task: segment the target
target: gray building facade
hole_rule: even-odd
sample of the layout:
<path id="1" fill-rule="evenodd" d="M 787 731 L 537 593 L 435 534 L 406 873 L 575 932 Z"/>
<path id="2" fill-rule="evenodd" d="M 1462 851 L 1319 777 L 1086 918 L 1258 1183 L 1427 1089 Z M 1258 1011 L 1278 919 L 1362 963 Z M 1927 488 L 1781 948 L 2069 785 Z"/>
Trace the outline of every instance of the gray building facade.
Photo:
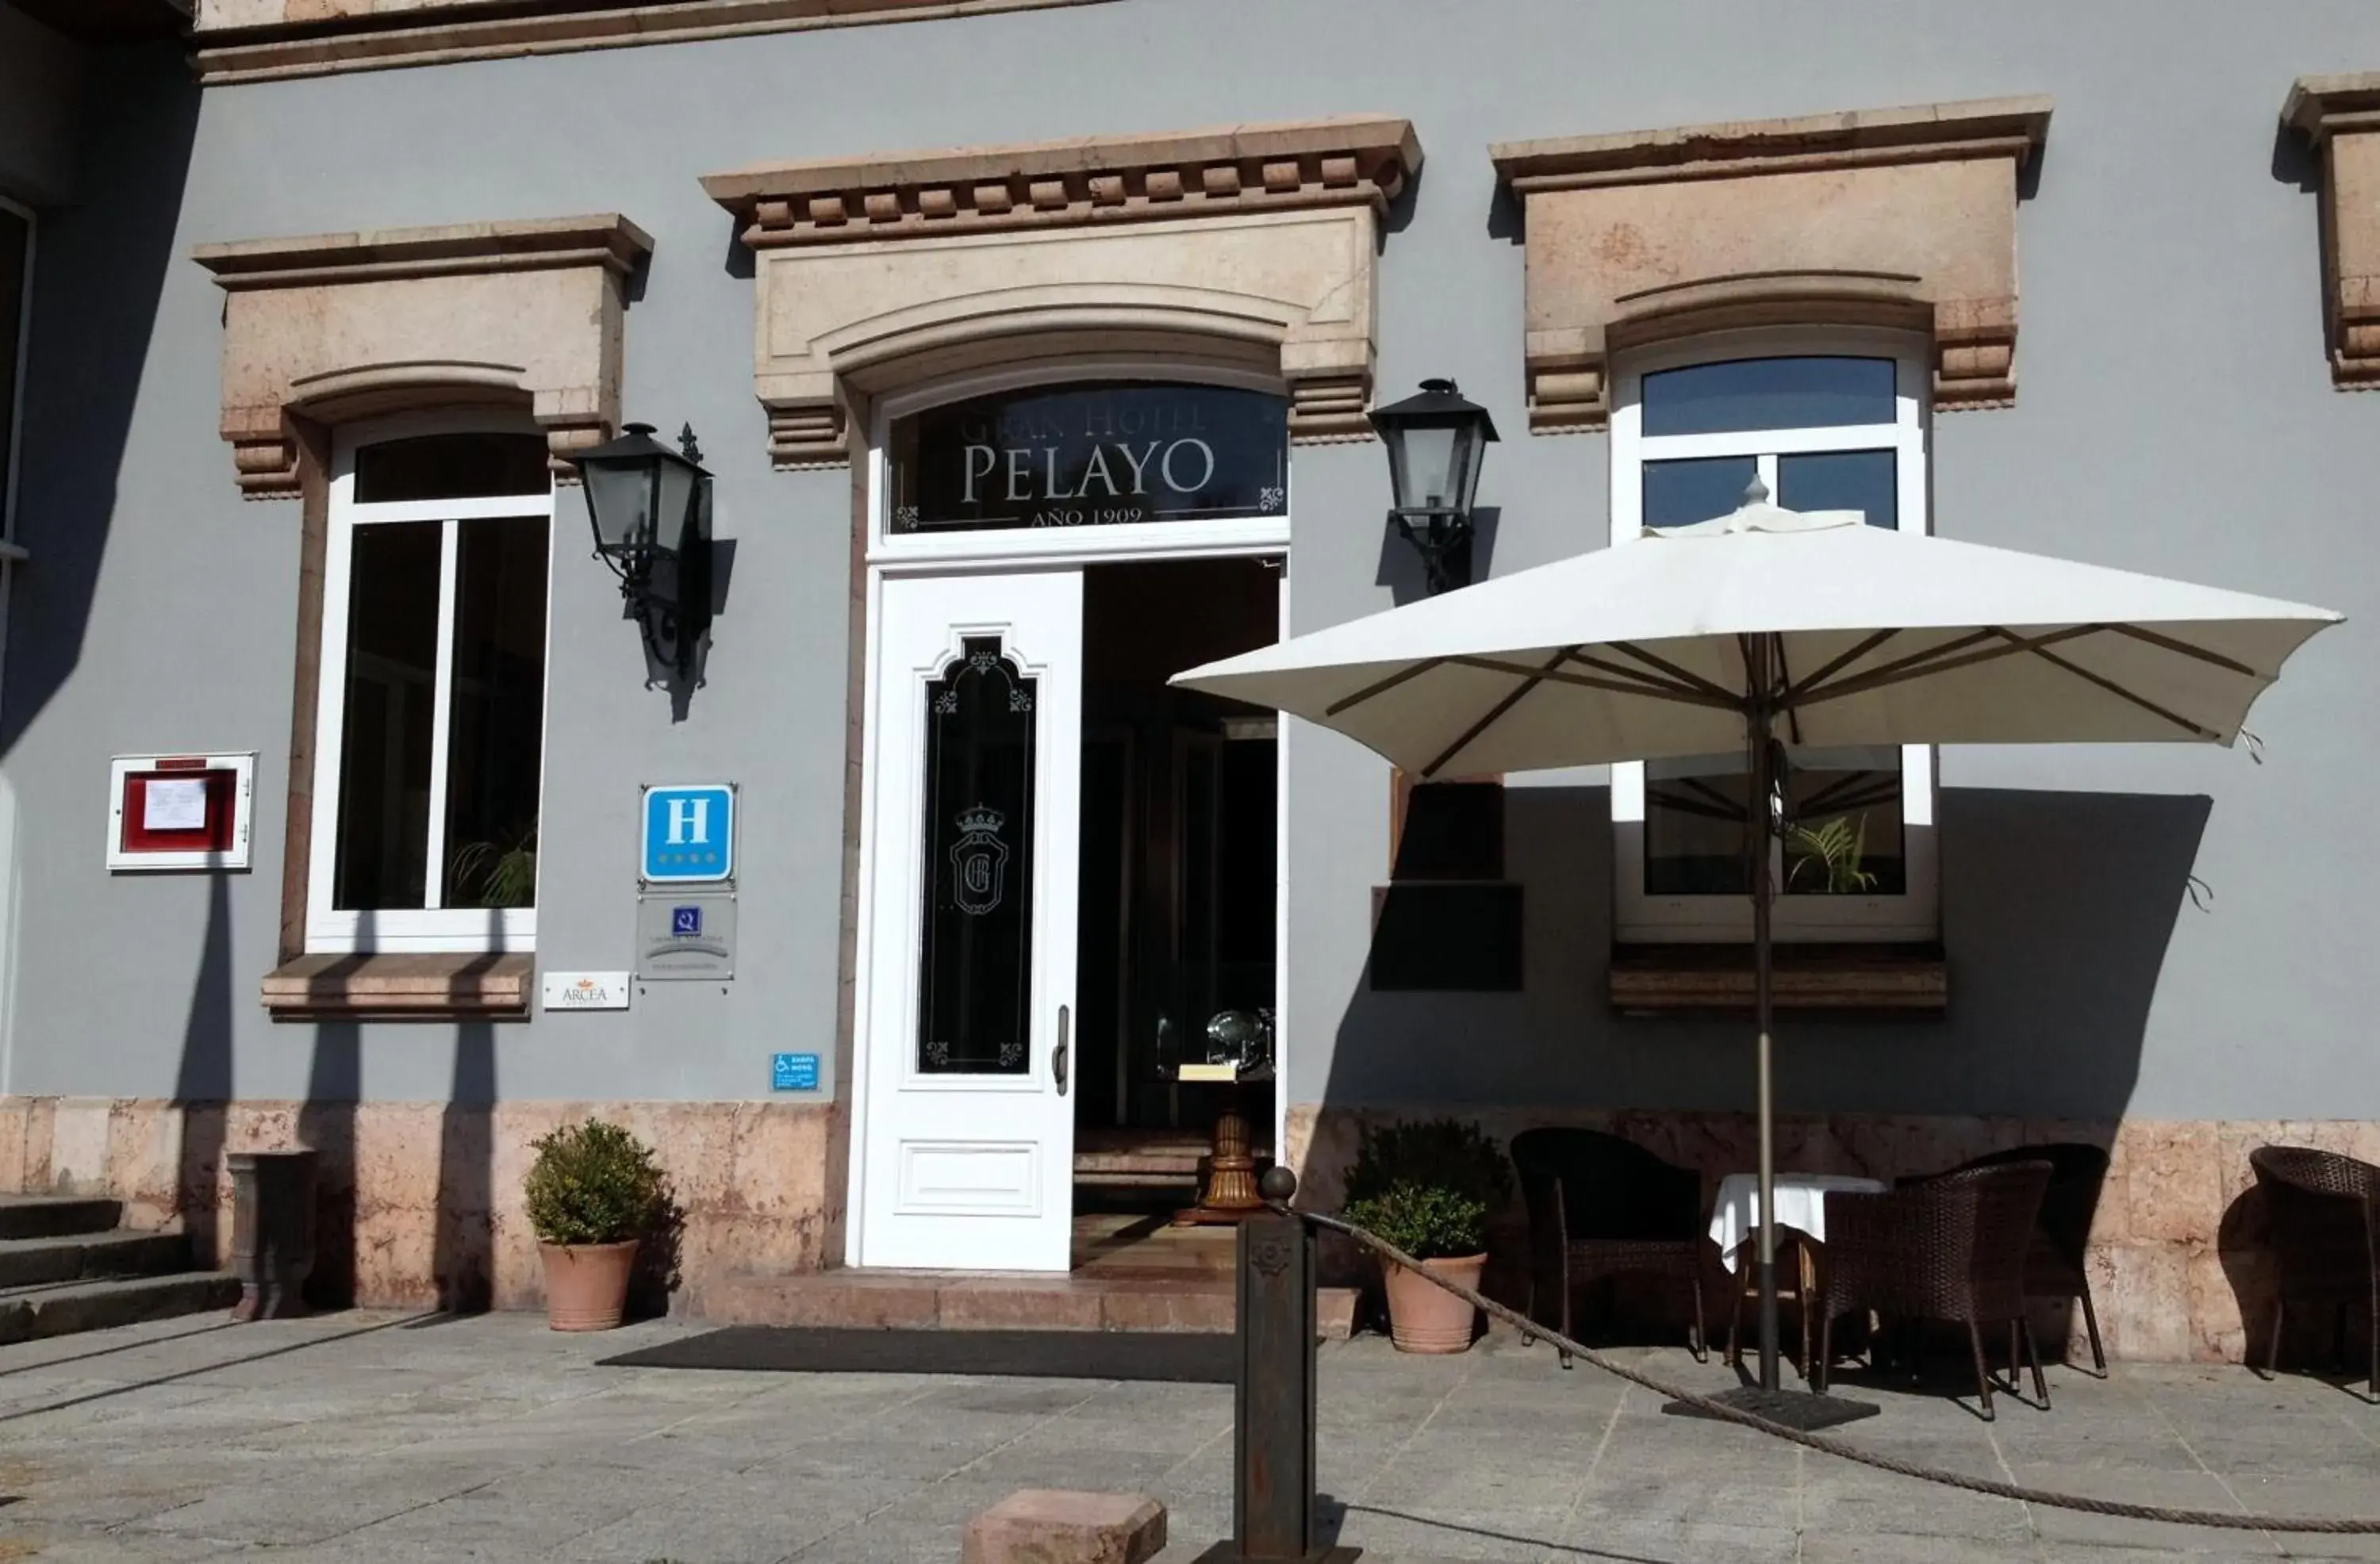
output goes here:
<path id="1" fill-rule="evenodd" d="M 1750 1043 L 1718 1000 L 1739 951 L 1710 888 L 1664 880 L 1663 778 L 1519 775 L 1457 801 L 1405 794 L 1385 763 L 1330 734 L 1164 704 L 1164 673 L 1421 595 L 1361 411 L 1443 375 L 1494 414 L 1474 572 L 1499 576 L 1597 547 L 1670 491 L 1655 467 L 1880 453 L 1896 524 L 2343 610 L 2251 717 L 2261 748 L 1973 749 L 1827 762 L 1879 779 L 1876 916 L 1816 916 L 1795 934 L 1814 1003 L 1779 1038 L 1785 1160 L 1818 1170 L 1911 1173 L 2025 1139 L 2095 1139 L 2113 1154 L 2092 1261 L 2112 1352 L 2235 1358 L 2263 1298 L 2245 1149 L 2282 1137 L 2380 1159 L 2380 1087 L 2356 998 L 2380 843 L 2365 806 L 2373 581 L 2366 293 L 2380 264 L 2380 135 L 2356 120 L 2380 20 L 2357 5 L 1641 6 L 1125 1 L 820 8 L 714 0 L 641 7 L 318 5 L 201 0 L 187 31 L 79 39 L 0 3 L 0 198 L 30 234 L 0 708 L 7 866 L 0 1184 L 105 1191 L 205 1226 L 224 1206 L 225 1150 L 307 1143 L 325 1152 L 344 1291 L 370 1302 L 533 1302 L 539 1278 L 517 1194 L 531 1136 L 588 1111 L 622 1119 L 659 1145 L 684 1204 L 683 1302 L 716 1313 L 740 1278 L 847 1265 L 990 1265 L 1067 1212 L 1080 1152 L 1207 1125 L 1218 1100 L 1160 1076 L 1220 1009 L 1271 1011 L 1279 1073 L 1250 1117 L 1324 1203 L 1367 1119 L 1416 1112 L 1613 1128 L 1713 1175 L 1749 1166 Z M 937 959 L 909 942 L 968 871 L 930 809 L 929 705 L 986 667 L 1033 697 L 1031 821 L 1014 1059 L 945 1069 L 909 1018 Z M 933 463 L 976 471 L 962 406 L 1027 423 L 1075 386 L 1180 423 L 1193 406 L 1273 420 L 1244 451 L 1203 443 L 1208 478 L 1285 462 L 1280 497 L 1045 527 L 943 517 Z M 695 430 L 714 485 L 713 616 L 697 680 L 656 664 L 590 543 L 572 460 L 633 420 Z M 715 782 L 734 787 L 733 976 L 656 977 L 638 940 L 643 787 Z M 1881 365 L 1880 415 L 1812 415 L 1791 439 L 1658 455 L 1658 376 L 1762 361 Z M 443 768 L 430 848 L 360 869 L 366 717 Z M 528 814 L 473 803 L 489 853 L 527 853 L 534 893 L 465 892 L 463 771 L 529 732 Z M 431 715 L 361 703 L 376 587 L 416 568 Z M 174 814 L 174 759 L 248 790 L 245 866 L 140 864 L 216 819 Z M 504 437 L 510 480 L 435 448 L 370 497 L 374 443 Z M 534 577 L 479 590 L 483 521 L 541 524 Z M 1027 458 L 1007 499 L 1089 498 L 1091 479 Z M 1519 930 L 1517 964 L 1447 953 L 1474 918 Z M 1457 864 L 1397 863 L 1427 816 L 1465 842 Z M 370 540 L 443 526 L 411 567 L 373 559 Z M 580 1009 L 555 982 L 584 975 L 625 1006 Z M 1075 1091 L 1054 1089 L 1062 1003 Z M 394 794 L 378 830 L 419 831 Z"/>

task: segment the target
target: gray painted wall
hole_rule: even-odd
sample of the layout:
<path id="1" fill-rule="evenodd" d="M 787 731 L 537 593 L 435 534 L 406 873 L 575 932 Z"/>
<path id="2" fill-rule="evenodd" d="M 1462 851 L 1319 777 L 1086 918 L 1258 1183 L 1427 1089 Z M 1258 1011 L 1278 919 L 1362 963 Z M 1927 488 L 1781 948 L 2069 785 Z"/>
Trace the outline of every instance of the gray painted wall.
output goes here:
<path id="1" fill-rule="evenodd" d="M 0 0 L 0 193 L 30 206 L 66 200 L 72 193 L 75 133 L 84 76 L 84 51 L 77 44 Z"/>
<path id="2" fill-rule="evenodd" d="M 1373 111 L 1411 116 L 1430 159 L 1384 244 L 1379 368 L 1383 391 L 1451 373 L 1508 431 L 1485 475 L 1498 573 L 1598 545 L 1606 535 L 1604 442 L 1522 434 L 1522 249 L 1485 153 L 1492 140 L 2043 91 L 2058 103 L 2036 191 L 2022 209 L 2021 406 L 1941 418 L 1935 442 L 1937 531 L 2328 603 L 2359 621 L 2322 637 L 2254 714 L 2266 758 L 2180 750 L 1956 751 L 1944 759 L 1942 879 L 1954 1009 L 1943 1023 L 1789 1027 L 1785 1106 L 1866 1110 L 2277 1118 L 2380 1116 L 2359 1001 L 2380 841 L 2362 803 L 2380 745 L 2356 695 L 2373 673 L 2369 451 L 2380 401 L 2335 394 L 2324 361 L 2312 169 L 2274 124 L 2293 76 L 2380 65 L 2380 14 L 2362 5 L 1840 3 L 1817 12 L 1723 3 L 1592 7 L 1539 0 L 1457 8 L 1408 0 L 1126 0 L 1109 6 L 227 88 L 195 104 L 169 55 L 110 64 L 83 177 L 126 198 L 46 231 L 21 536 L 38 554 L 12 613 L 4 737 L 21 830 L 8 1090 L 83 1094 L 705 1098 L 764 1095 L 771 1049 L 832 1051 L 844 690 L 845 478 L 771 473 L 751 391 L 749 270 L 696 176 L 750 161 Z M 239 502 L 216 426 L 219 295 L 187 253 L 205 240 L 605 210 L 625 212 L 659 241 L 626 330 L 629 414 L 701 431 L 735 569 L 705 688 L 674 723 L 565 499 L 557 537 L 540 962 L 561 969 L 628 964 L 637 782 L 729 777 L 744 784 L 743 973 L 730 988 L 656 987 L 629 1012 L 497 1028 L 271 1026 L 254 999 L 274 951 L 294 617 L 297 506 Z M 1305 731 L 1292 740 L 1292 1099 L 1743 1107 L 1750 1058 L 1739 1026 L 1615 1022 L 1600 1001 L 1609 926 L 1608 814 L 1599 776 L 1552 779 L 1514 794 L 1512 857 L 1529 870 L 1529 990 L 1492 999 L 1369 995 L 1363 980 L 1370 889 L 1387 858 L 1386 769 L 1342 740 Z M 260 749 L 257 867 L 242 877 L 108 879 L 99 869 L 106 756 L 188 745 Z M 1300 450 L 1293 595 L 1299 629 L 1386 606 L 1411 566 L 1383 541 L 1384 467 L 1373 447 Z"/>

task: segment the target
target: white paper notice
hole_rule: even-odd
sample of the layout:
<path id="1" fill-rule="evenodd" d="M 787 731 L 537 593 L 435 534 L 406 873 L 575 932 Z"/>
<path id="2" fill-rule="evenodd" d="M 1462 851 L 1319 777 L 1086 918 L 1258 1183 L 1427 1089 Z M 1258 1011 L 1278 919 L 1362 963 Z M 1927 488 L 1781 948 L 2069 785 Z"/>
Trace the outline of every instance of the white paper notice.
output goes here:
<path id="1" fill-rule="evenodd" d="M 149 831 L 187 831 L 205 829 L 206 822 L 207 787 L 203 779 L 151 779 L 143 790 L 142 830 Z"/>

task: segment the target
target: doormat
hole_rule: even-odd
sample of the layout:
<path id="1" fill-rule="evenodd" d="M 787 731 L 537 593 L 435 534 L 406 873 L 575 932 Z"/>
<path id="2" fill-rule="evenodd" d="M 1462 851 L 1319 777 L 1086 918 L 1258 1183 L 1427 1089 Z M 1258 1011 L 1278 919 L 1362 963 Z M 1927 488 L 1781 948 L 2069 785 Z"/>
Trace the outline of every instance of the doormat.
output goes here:
<path id="1" fill-rule="evenodd" d="M 1224 1384 L 1234 1383 L 1237 1356 L 1236 1336 L 1222 1333 L 1028 1330 L 983 1331 L 741 1326 L 729 1327 L 600 1360 L 603 1366 L 808 1373 L 951 1375 Z"/>

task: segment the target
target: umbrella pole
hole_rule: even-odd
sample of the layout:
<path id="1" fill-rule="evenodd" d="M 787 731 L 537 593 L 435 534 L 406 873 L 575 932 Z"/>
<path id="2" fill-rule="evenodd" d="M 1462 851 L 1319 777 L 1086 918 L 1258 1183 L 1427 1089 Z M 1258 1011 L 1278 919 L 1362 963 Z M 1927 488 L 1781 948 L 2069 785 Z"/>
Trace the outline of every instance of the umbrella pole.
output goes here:
<path id="1" fill-rule="evenodd" d="M 1814 1431 L 1877 1413 L 1877 1405 L 1780 1387 L 1776 1254 L 1772 1030 L 1773 1024 L 1772 901 L 1774 883 L 1769 856 L 1777 820 L 1771 745 L 1775 702 L 1776 644 L 1768 636 L 1753 636 L 1743 642 L 1748 690 L 1745 704 L 1749 777 L 1747 843 L 1754 918 L 1754 956 L 1758 1156 L 1758 1219 L 1756 1247 L 1759 1347 L 1759 1378 L 1713 1398 L 1722 1403 L 1792 1427 Z M 1710 1412 L 1682 1401 L 1668 1403 L 1665 1412 L 1706 1417 Z M 1805 1292 L 1801 1306 L 1815 1306 Z"/>
<path id="2" fill-rule="evenodd" d="M 1770 851 L 1774 815 L 1771 807 L 1776 780 L 1770 774 L 1772 724 L 1767 637 L 1754 637 L 1748 681 L 1752 690 L 1747 714 L 1751 815 L 1757 823 L 1751 850 L 1756 1061 L 1759 1385 L 1771 1393 L 1780 1388 L 1779 1311 L 1775 1262 L 1772 1026 L 1772 952 Z"/>

